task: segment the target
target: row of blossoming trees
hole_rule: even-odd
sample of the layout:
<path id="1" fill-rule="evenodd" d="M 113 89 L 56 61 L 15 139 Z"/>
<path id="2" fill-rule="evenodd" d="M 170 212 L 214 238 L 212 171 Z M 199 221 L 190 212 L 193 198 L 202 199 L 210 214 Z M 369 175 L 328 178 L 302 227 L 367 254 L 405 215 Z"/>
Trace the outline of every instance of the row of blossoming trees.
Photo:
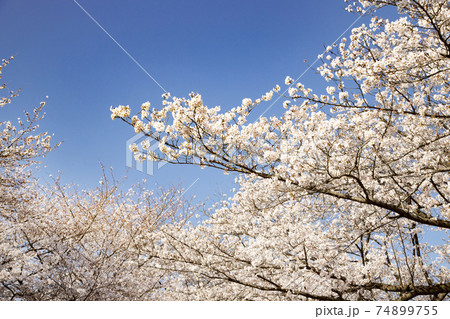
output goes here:
<path id="1" fill-rule="evenodd" d="M 0 159 L 0 299 L 42 300 L 55 299 L 90 300 L 141 300 L 148 299 L 191 300 L 449 300 L 450 286 L 448 230 L 450 226 L 450 80 L 450 6 L 446 0 L 361 0 L 347 9 L 373 15 L 370 25 L 354 29 L 350 37 L 327 48 L 318 71 L 326 80 L 323 92 L 316 93 L 287 76 L 286 91 L 277 86 L 256 100 L 244 99 L 241 106 L 225 111 L 205 106 L 200 95 L 192 93 L 188 98 L 177 98 L 165 93 L 162 108 L 152 109 L 147 101 L 133 117 L 128 106 L 112 108 L 112 118 L 118 118 L 159 142 L 159 150 L 151 153 L 148 142 L 131 147 L 138 159 L 164 160 L 174 164 L 200 165 L 238 174 L 240 188 L 231 199 L 217 203 L 201 224 L 193 225 L 187 221 L 195 209 L 186 204 L 179 189 L 156 193 L 136 187 L 123 194 L 114 179 L 104 177 L 96 189 L 81 192 L 58 183 L 44 187 L 32 179 L 36 160 L 50 150 L 50 138 L 44 134 L 33 135 L 42 113 L 43 103 L 17 128 L 8 122 L 1 122 Z M 246 119 L 276 95 L 283 97 L 285 110 L 282 116 L 262 117 L 251 124 Z M 384 7 L 397 7 L 399 18 L 393 22 L 374 15 Z M 2 99 L 2 106 L 8 104 L 15 92 Z"/>

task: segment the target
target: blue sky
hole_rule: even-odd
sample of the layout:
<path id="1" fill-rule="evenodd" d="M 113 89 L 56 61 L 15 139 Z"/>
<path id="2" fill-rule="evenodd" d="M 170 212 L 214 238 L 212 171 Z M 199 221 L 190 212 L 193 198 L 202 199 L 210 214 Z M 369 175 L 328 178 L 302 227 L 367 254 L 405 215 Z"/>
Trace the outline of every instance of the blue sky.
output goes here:
<path id="1" fill-rule="evenodd" d="M 211 169 L 202 170 L 196 167 L 166 165 L 150 176 L 132 169 L 126 173 L 125 142 L 134 135 L 133 130 L 119 121 L 110 119 L 110 106 L 129 105 L 136 108 L 148 99 L 155 107 L 161 104 L 162 90 L 101 30 L 73 0 L 0 0 L 1 59 L 15 54 L 15 61 L 4 70 L 3 79 L 11 89 L 22 88 L 22 93 L 11 105 L 0 112 L 0 119 L 13 119 L 30 110 L 48 95 L 45 120 L 41 121 L 41 128 L 55 135 L 54 140 L 64 142 L 59 149 L 49 155 L 44 161 L 46 167 L 41 170 L 40 177 L 61 172 L 63 181 L 89 187 L 97 184 L 101 175 L 100 162 L 107 167 L 113 167 L 117 178 L 127 174 L 129 184 L 146 178 L 149 189 L 156 184 L 167 187 L 180 182 L 185 188 L 197 181 L 186 194 L 195 195 L 201 200 L 232 188 L 234 177 Z M 240 104 L 243 97 L 258 98 L 277 84 L 282 84 L 286 75 L 296 78 L 308 68 L 304 60 L 312 63 L 324 47 L 332 43 L 358 16 L 345 12 L 345 1 L 333 0 L 266 1 L 206 0 L 200 1 L 154 0 L 76 0 L 80 5 L 167 90 L 177 97 L 186 96 L 192 91 L 201 93 L 208 106 L 220 105 L 225 110 Z M 322 84 L 322 80 L 309 70 L 300 80 L 314 88 Z M 280 100 L 266 115 L 279 114 L 282 108 Z M 268 106 L 263 104 L 255 112 L 255 118 Z"/>

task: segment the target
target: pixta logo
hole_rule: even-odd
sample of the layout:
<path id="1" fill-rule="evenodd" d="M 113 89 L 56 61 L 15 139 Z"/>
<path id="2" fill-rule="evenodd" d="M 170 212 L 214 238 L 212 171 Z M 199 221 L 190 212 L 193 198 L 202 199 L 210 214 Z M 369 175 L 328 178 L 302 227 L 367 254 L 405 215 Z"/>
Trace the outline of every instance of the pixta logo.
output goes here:
<path id="1" fill-rule="evenodd" d="M 150 151 L 155 152 L 159 151 L 158 142 L 142 133 L 139 133 L 134 136 L 126 141 L 126 166 L 131 168 L 135 167 L 138 171 L 146 173 L 148 175 L 153 176 L 157 170 L 161 169 L 165 165 L 169 163 L 162 161 L 158 161 L 156 162 L 148 159 L 142 160 L 136 160 L 134 152 L 131 149 L 132 145 L 136 145 L 136 146 L 141 154 L 145 155 L 146 153 L 142 146 L 142 142 L 147 141 L 150 146 L 148 149 Z"/>

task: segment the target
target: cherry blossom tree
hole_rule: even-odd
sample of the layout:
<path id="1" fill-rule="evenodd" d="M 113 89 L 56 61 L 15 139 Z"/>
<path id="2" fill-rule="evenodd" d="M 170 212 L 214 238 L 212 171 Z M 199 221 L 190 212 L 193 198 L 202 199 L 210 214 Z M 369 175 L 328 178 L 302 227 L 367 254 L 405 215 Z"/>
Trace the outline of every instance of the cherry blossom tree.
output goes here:
<path id="1" fill-rule="evenodd" d="M 18 119 L 18 126 L 14 126 L 10 121 L 4 121 L 0 122 L 1 135 L 0 144 L 0 205 L 12 204 L 14 195 L 27 183 L 31 182 L 33 168 L 38 163 L 38 159 L 52 150 L 50 143 L 51 137 L 46 133 L 34 134 L 38 128 L 37 122 L 43 118 L 43 108 L 46 102 L 41 102 L 39 106 L 34 109 L 32 114 L 25 112 L 25 121 Z M 9 90 L 6 97 L 0 97 L 0 107 L 2 108 L 6 105 L 11 103 L 12 99 L 18 95 L 19 91 L 15 91 Z M 11 61 L 13 57 L 7 60 L 3 59 L 0 68 L 0 80 L 2 76 L 2 71 Z M 0 90 L 7 90 L 7 84 L 1 84 Z"/>
<path id="2" fill-rule="evenodd" d="M 43 117 L 43 108 L 45 103 L 41 102 L 39 106 L 34 109 L 32 114 L 25 113 L 26 121 L 18 119 L 18 126 L 14 126 L 10 121 L 0 121 L 0 284 L 0 298 L 3 297 L 4 278 L 9 276 L 14 264 L 18 264 L 28 261 L 28 256 L 23 253 L 21 245 L 15 242 L 15 232 L 20 230 L 14 228 L 24 223 L 25 213 L 29 204 L 33 199 L 33 194 L 27 190 L 36 187 L 36 181 L 33 177 L 33 172 L 39 159 L 51 150 L 50 143 L 51 137 L 44 133 L 37 134 L 38 122 Z M 9 89 L 5 83 L 0 86 L 1 93 L 8 91 L 5 96 L 0 97 L 0 107 L 2 108 L 9 104 L 19 93 Z M 0 78 L 4 68 L 10 63 L 13 57 L 7 60 L 2 60 L 0 67 Z"/>
<path id="3" fill-rule="evenodd" d="M 10 245 L 16 247 L 15 255 L 7 254 L 10 259 L 4 266 L 0 278 L 0 299 L 13 300 L 150 300 L 155 298 L 155 294 L 163 287 L 165 271 L 149 267 L 150 256 L 142 249 L 142 245 L 150 246 L 151 233 L 166 223 L 180 222 L 186 219 L 187 205 L 180 188 L 174 188 L 167 190 L 148 191 L 140 186 L 133 187 L 126 192 L 120 191 L 120 184 L 113 179 L 104 176 L 101 181 L 101 185 L 93 190 L 81 191 L 60 184 L 57 180 L 52 188 L 46 188 L 37 194 L 32 202 L 27 203 L 26 211 L 22 211 L 21 219 L 3 223 L 3 227 L 10 227 L 9 235 L 12 239 Z"/>
<path id="4" fill-rule="evenodd" d="M 151 192 L 136 184 L 124 193 L 122 184 L 104 173 L 98 187 L 80 191 L 73 187 L 64 185 L 56 178 L 53 184 L 44 187 L 34 175 L 40 159 L 55 148 L 50 146 L 51 137 L 46 133 L 35 133 L 43 116 L 44 101 L 31 114 L 26 113 L 26 121 L 18 120 L 17 127 L 9 121 L 0 122 L 0 300 L 153 300 L 163 286 L 166 271 L 148 267 L 151 257 L 147 252 L 155 230 L 169 223 L 183 224 L 190 216 L 189 204 L 182 195 L 182 190 L 176 187 L 166 190 L 158 189 Z M 1 98 L 1 107 L 11 103 L 17 92 L 9 91 L 6 98 Z M 11 61 L 3 60 L 0 71 Z M 0 88 L 6 89 L 6 84 Z"/>
<path id="5" fill-rule="evenodd" d="M 118 118 L 159 142 L 159 152 L 150 152 L 148 142 L 130 146 L 137 159 L 163 160 L 175 164 L 191 164 L 237 173 L 240 188 L 232 197 L 217 204 L 207 219 L 198 226 L 164 225 L 153 236 L 160 249 L 149 246 L 148 252 L 156 269 L 168 271 L 164 299 L 334 300 L 441 300 L 449 298 L 450 286 L 448 230 L 450 226 L 450 132 L 450 6 L 447 0 L 359 0 L 348 5 L 348 10 L 372 16 L 369 24 L 353 29 L 351 35 L 328 47 L 320 57 L 322 64 L 317 70 L 324 79 L 324 89 L 318 93 L 289 77 L 285 78 L 286 91 L 277 85 L 258 99 L 244 98 L 241 105 L 222 112 L 219 107 L 210 108 L 204 105 L 200 94 L 192 93 L 186 99 L 163 94 L 162 108 L 151 110 L 149 101 L 133 116 L 129 105 L 112 108 L 112 119 Z M 275 95 L 283 97 L 285 110 L 281 116 L 261 117 L 253 123 L 248 122 L 248 116 Z M 381 17 L 386 6 L 398 10 L 398 18 L 392 21 Z"/>

